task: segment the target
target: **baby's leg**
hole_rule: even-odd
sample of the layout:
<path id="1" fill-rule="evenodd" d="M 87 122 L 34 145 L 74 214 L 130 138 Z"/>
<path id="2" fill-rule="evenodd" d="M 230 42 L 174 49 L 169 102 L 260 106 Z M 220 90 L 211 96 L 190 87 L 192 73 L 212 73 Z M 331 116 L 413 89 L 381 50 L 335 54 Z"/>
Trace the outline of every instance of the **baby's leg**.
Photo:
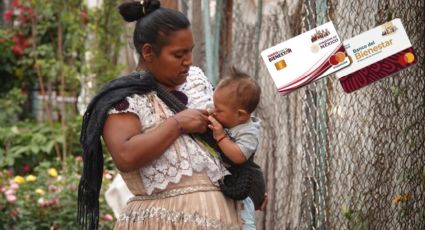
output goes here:
<path id="1" fill-rule="evenodd" d="M 250 197 L 248 197 L 242 201 L 244 206 L 242 211 L 241 212 L 241 217 L 243 222 L 242 229 L 245 230 L 254 230 L 256 229 L 255 222 L 255 207 L 253 202 Z"/>

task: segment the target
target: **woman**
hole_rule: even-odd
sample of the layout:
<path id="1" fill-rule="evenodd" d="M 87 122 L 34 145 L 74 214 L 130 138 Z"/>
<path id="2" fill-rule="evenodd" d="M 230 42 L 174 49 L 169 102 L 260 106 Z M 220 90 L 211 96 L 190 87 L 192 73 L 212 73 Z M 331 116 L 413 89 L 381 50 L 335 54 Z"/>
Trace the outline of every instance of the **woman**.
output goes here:
<path id="1" fill-rule="evenodd" d="M 192 60 L 193 39 L 189 21 L 184 15 L 171 9 L 161 8 L 158 1 L 139 1 L 120 4 L 119 10 L 125 21 L 137 21 L 134 32 L 134 44 L 141 57 L 138 68 L 141 72 L 114 80 L 107 84 L 91 102 L 84 117 L 81 139 L 84 155 L 84 169 L 79 188 L 78 222 L 85 228 L 97 228 L 98 218 L 98 200 L 101 183 L 103 162 L 100 140 L 101 134 L 116 166 L 134 197 L 130 200 L 117 221 L 114 229 L 240 229 L 240 224 L 236 203 L 222 194 L 218 186 L 218 180 L 228 173 L 220 163 L 193 134 L 207 131 L 208 114 L 204 107 L 211 102 L 212 88 L 200 69 L 191 66 Z M 168 92 L 173 93 L 187 105 L 188 109 L 175 113 L 168 99 Z"/>

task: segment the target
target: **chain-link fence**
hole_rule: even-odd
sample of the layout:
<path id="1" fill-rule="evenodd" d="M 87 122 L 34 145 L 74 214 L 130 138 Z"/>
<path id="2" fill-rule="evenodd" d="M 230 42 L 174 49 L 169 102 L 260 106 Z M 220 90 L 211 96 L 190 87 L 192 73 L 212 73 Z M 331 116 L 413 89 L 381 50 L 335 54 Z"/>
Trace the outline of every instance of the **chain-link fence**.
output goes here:
<path id="1" fill-rule="evenodd" d="M 256 113 L 263 119 L 261 146 L 257 154 L 257 159 L 266 171 L 270 200 L 266 211 L 258 214 L 258 227 L 264 229 L 425 229 L 425 66 L 424 62 L 425 40 L 425 4 L 423 0 L 404 0 L 376 1 L 368 0 L 346 1 L 326 0 L 308 1 L 247 1 L 235 1 L 234 16 L 233 62 L 242 69 L 255 74 L 263 89 L 262 99 Z M 400 18 L 417 54 L 418 63 L 411 67 L 350 94 L 344 93 L 338 80 L 333 76 L 316 82 L 286 96 L 280 96 L 263 63 L 257 64 L 260 51 L 315 27 L 332 19 L 341 39 L 348 39 L 394 18 Z M 260 14 L 261 21 L 251 20 Z"/>

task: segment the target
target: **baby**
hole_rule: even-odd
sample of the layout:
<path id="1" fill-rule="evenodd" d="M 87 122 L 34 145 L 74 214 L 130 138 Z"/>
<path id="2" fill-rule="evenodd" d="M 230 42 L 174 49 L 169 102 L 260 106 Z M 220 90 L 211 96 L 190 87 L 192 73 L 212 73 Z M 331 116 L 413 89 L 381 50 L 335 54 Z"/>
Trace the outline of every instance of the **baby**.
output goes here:
<path id="1" fill-rule="evenodd" d="M 259 103 L 261 91 L 259 86 L 256 81 L 252 79 L 249 75 L 234 68 L 232 68 L 229 74 L 219 82 L 213 94 L 214 110 L 209 117 L 211 123 L 209 127 L 213 132 L 213 136 L 222 152 L 229 160 L 235 164 L 242 164 L 252 157 L 256 150 L 259 142 L 260 122 L 258 118 L 251 115 Z M 243 200 L 244 208 L 241 214 L 244 222 L 243 229 L 255 229 L 255 206 L 258 206 L 258 199 L 252 199 L 255 197 L 249 196 Z M 256 186 L 264 186 L 262 185 L 253 185 Z"/>

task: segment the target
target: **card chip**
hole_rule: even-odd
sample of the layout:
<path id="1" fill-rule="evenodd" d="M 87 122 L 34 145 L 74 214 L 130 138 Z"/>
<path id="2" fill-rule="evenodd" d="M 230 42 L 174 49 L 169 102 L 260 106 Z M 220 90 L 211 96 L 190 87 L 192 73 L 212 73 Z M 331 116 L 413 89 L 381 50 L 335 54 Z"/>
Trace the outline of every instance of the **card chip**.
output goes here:
<path id="1" fill-rule="evenodd" d="M 275 65 L 275 66 L 277 70 L 280 70 L 286 67 L 287 66 L 285 61 L 283 59 L 281 60 L 276 62 Z"/>

